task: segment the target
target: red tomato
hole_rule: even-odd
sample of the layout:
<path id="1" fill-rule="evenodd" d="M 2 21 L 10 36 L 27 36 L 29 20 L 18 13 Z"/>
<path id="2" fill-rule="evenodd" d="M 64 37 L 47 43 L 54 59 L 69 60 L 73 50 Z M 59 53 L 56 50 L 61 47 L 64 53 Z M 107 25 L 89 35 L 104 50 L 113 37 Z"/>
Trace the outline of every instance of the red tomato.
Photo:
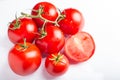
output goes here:
<path id="1" fill-rule="evenodd" d="M 95 44 L 93 39 L 91 35 L 85 32 L 78 32 L 78 33 L 74 35 L 67 39 L 64 49 L 64 51 L 67 57 L 73 62 L 82 62 L 88 60 L 94 53 L 95 48 Z"/>
<path id="2" fill-rule="evenodd" d="M 48 73 L 54 76 L 58 76 L 64 74 L 67 70 L 69 66 L 69 62 L 67 58 L 62 54 L 53 54 L 49 55 L 46 59 L 45 63 L 45 67 Z"/>
<path id="3" fill-rule="evenodd" d="M 10 67 L 12 70 L 14 72 L 19 75 L 23 76 L 28 75 L 36 71 L 39 67 L 41 63 L 41 53 L 39 49 L 33 44 L 27 42 L 26 45 L 23 45 L 23 43 L 17 44 L 9 51 L 8 60 Z"/>
<path id="4" fill-rule="evenodd" d="M 32 42 L 33 41 L 35 37 L 35 32 L 36 34 L 38 30 L 36 25 L 34 21 L 30 18 L 20 18 L 15 20 L 9 25 L 8 32 L 8 36 L 11 42 L 16 43 L 23 41 L 23 37 L 24 39 L 25 37 L 27 42 Z"/>
<path id="5" fill-rule="evenodd" d="M 45 29 L 46 34 L 42 39 L 40 35 L 35 41 L 35 43 L 37 46 L 41 51 L 41 53 L 48 53 L 46 54 L 56 53 L 60 51 L 63 47 L 65 42 L 64 36 L 62 32 L 58 27 L 51 24 L 46 24 Z"/>
<path id="6" fill-rule="evenodd" d="M 83 28 L 84 21 L 82 13 L 77 10 L 78 9 L 69 8 L 67 9 L 66 9 L 61 13 L 66 16 L 63 18 L 65 19 L 62 19 L 59 23 L 60 27 L 65 34 L 71 34 L 72 35 L 76 33 Z"/>
<path id="7" fill-rule="evenodd" d="M 58 16 L 58 13 L 56 7 L 52 4 L 48 2 L 40 2 L 38 3 L 34 6 L 31 14 L 35 16 L 40 15 L 38 16 L 42 15 L 41 16 L 46 19 L 51 21 L 55 21 Z M 43 25 L 44 21 L 45 20 L 40 19 L 40 17 L 37 18 L 33 18 L 34 21 L 36 22 L 37 26 L 41 27 Z M 42 14 L 38 15 L 40 14 L 37 12 L 40 8 L 41 6 L 43 9 L 43 10 Z"/>

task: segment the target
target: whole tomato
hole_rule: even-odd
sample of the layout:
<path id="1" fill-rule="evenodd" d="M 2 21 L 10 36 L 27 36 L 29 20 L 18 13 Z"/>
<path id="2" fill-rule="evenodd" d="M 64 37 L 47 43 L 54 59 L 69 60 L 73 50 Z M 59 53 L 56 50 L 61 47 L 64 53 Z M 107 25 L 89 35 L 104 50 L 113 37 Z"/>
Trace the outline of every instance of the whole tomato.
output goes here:
<path id="1" fill-rule="evenodd" d="M 44 29 L 40 35 L 41 36 L 37 36 L 39 37 L 35 40 L 35 43 L 39 49 L 40 49 L 42 54 L 44 54 L 44 53 L 46 54 L 44 55 L 58 52 L 63 48 L 65 41 L 64 36 L 62 31 L 56 26 L 52 24 L 46 24 Z"/>
<path id="2" fill-rule="evenodd" d="M 60 20 L 58 24 L 60 25 L 60 27 L 65 34 L 69 34 L 72 35 L 76 33 L 82 29 L 84 24 L 84 21 L 82 13 L 76 9 L 70 8 L 68 8 L 62 11 L 64 12 L 60 13 L 65 16 L 64 17 L 62 20 Z"/>
<path id="3" fill-rule="evenodd" d="M 19 42 L 23 42 L 23 38 L 26 38 L 26 41 L 29 42 L 33 42 L 34 39 L 38 30 L 38 29 L 34 21 L 30 18 L 27 18 L 23 17 L 25 18 L 20 18 L 16 19 L 10 23 L 8 30 L 8 36 L 11 42 L 15 43 L 14 44 Z"/>
<path id="4" fill-rule="evenodd" d="M 15 45 L 9 52 L 8 59 L 9 65 L 13 72 L 14 72 L 19 75 L 24 76 L 31 74 L 36 71 L 39 67 L 41 63 L 41 59 L 42 59 L 40 50 L 36 47 L 37 46 L 33 44 L 26 42 L 28 43 L 20 43 Z"/>
<path id="5" fill-rule="evenodd" d="M 67 57 L 62 54 L 56 53 L 55 54 L 51 54 L 46 58 L 45 63 L 45 67 L 48 73 L 54 76 L 59 76 L 64 74 L 67 70 L 69 66 L 69 62 L 67 58 L 65 58 Z"/>
<path id="6" fill-rule="evenodd" d="M 58 16 L 57 8 L 51 3 L 47 2 L 40 2 L 36 4 L 33 8 L 31 13 L 34 17 L 33 18 L 34 21 L 36 22 L 37 26 L 42 27 L 42 26 L 44 22 L 44 20 L 40 18 L 42 17 L 43 17 L 43 18 L 51 21 L 55 21 Z M 41 17 L 40 17 L 40 16 L 41 16 Z"/>

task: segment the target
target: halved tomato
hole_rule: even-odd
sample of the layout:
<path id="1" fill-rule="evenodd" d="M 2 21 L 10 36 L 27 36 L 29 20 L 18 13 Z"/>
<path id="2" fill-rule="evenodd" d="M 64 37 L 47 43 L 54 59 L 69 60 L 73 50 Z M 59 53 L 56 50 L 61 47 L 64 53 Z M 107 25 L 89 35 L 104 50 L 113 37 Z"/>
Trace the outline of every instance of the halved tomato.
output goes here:
<path id="1" fill-rule="evenodd" d="M 78 32 L 78 33 L 70 37 L 66 40 L 66 43 L 64 48 L 64 52 L 69 59 L 73 62 L 82 62 L 87 60 L 94 54 L 95 48 L 95 43 L 91 35 L 85 32 Z"/>

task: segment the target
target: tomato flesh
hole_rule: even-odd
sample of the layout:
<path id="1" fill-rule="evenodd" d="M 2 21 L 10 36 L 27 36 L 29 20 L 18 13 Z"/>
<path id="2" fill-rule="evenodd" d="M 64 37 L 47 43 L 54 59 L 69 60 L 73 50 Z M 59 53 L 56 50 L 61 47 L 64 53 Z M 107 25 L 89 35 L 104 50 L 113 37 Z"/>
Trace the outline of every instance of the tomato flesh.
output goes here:
<path id="1" fill-rule="evenodd" d="M 78 32 L 78 33 L 74 35 L 69 38 L 68 39 L 66 42 L 64 49 L 66 49 L 64 51 L 65 53 L 71 61 L 76 62 L 82 62 L 87 60 L 93 55 L 95 48 L 95 44 L 93 39 L 91 35 L 85 32 Z"/>

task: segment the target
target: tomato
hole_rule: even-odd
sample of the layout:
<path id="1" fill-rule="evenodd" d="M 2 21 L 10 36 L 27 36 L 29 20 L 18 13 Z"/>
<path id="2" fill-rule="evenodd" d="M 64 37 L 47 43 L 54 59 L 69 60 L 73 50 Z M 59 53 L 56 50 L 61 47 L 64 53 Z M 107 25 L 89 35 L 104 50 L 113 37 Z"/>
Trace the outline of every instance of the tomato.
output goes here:
<path id="1" fill-rule="evenodd" d="M 37 26 L 41 27 L 43 24 L 44 22 L 45 21 L 40 18 L 40 15 L 44 18 L 51 21 L 55 21 L 58 16 L 57 8 L 52 4 L 48 2 L 40 2 L 38 3 L 34 6 L 32 11 L 31 14 L 35 16 L 36 16 L 36 17 L 32 19 L 36 22 Z M 41 12 L 40 11 L 39 13 L 40 9 L 42 9 Z M 37 17 L 37 16 L 38 16 L 39 17 Z"/>
<path id="2" fill-rule="evenodd" d="M 15 43 L 22 42 L 24 37 L 25 39 L 26 37 L 26 41 L 29 42 L 33 42 L 34 39 L 36 35 L 35 33 L 37 33 L 38 29 L 34 21 L 30 18 L 19 18 L 17 19 L 16 19 L 10 23 L 8 30 L 8 36 L 11 42 Z"/>
<path id="3" fill-rule="evenodd" d="M 88 60 L 94 53 L 95 49 L 95 43 L 91 35 L 85 32 L 78 32 L 78 33 L 72 36 L 67 39 L 64 47 L 64 52 L 66 55 L 71 61 L 72 62 L 76 62 L 74 63 L 81 62 Z"/>
<path id="4" fill-rule="evenodd" d="M 51 54 L 46 58 L 45 63 L 45 67 L 48 73 L 54 76 L 59 76 L 64 74 L 67 70 L 69 66 L 69 62 L 67 58 L 65 58 L 67 57 L 62 54 L 57 53 L 59 54 L 55 53 L 55 54 Z"/>
<path id="5" fill-rule="evenodd" d="M 39 49 L 40 49 L 42 54 L 46 53 L 44 54 L 47 55 L 45 54 L 57 53 L 58 52 L 63 48 L 65 41 L 63 33 L 58 27 L 51 24 L 46 24 L 45 27 L 45 31 L 46 35 L 44 34 L 40 34 L 45 36 L 41 38 L 41 36 L 38 37 L 35 41 L 35 43 Z"/>
<path id="6" fill-rule="evenodd" d="M 82 29 L 84 24 L 84 21 L 82 13 L 76 9 L 70 8 L 66 8 L 68 9 L 63 10 L 62 15 L 66 15 L 65 16 L 62 20 L 61 19 L 59 23 L 60 27 L 65 34 L 69 34 L 72 35 L 76 33 Z"/>
<path id="7" fill-rule="evenodd" d="M 19 75 L 24 76 L 31 74 L 36 71 L 39 67 L 41 63 L 41 61 L 42 57 L 41 59 L 41 53 L 39 49 L 33 44 L 27 42 L 26 44 L 23 43 L 17 44 L 9 51 L 8 60 L 10 67 L 12 70 L 14 72 Z"/>

